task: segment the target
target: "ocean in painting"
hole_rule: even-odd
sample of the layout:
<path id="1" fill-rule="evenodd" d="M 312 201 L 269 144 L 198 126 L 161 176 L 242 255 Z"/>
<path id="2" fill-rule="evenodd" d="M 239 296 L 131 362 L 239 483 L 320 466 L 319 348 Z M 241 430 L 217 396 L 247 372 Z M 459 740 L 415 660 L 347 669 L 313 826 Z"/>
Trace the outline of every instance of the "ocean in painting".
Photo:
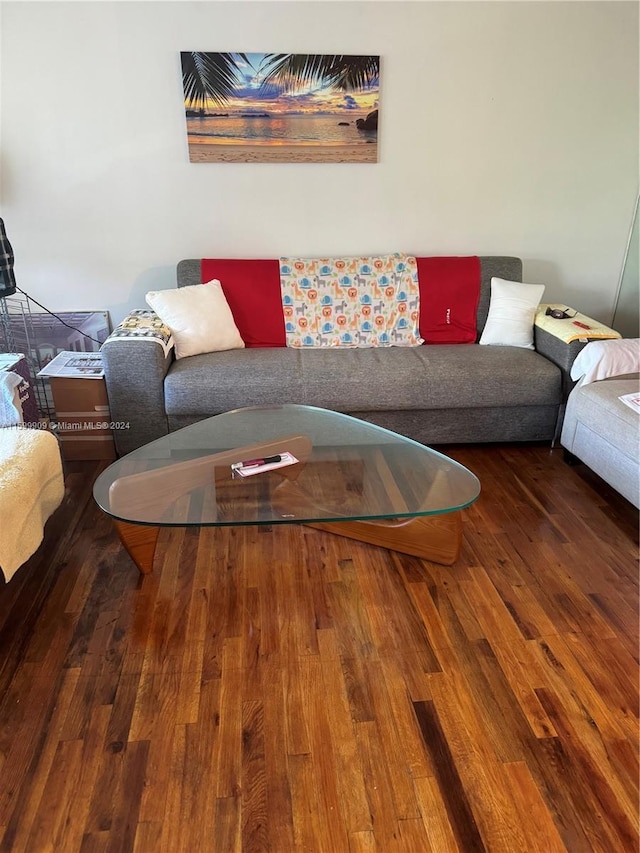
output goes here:
<path id="1" fill-rule="evenodd" d="M 360 114 L 353 118 L 343 115 L 312 115 L 230 116 L 187 117 L 188 140 L 190 144 L 235 144 L 275 146 L 280 145 L 354 145 L 375 143 L 377 139 L 377 131 L 364 131 L 357 128 L 355 122 L 357 117 L 367 118 Z M 349 124 L 338 124 L 347 120 Z"/>

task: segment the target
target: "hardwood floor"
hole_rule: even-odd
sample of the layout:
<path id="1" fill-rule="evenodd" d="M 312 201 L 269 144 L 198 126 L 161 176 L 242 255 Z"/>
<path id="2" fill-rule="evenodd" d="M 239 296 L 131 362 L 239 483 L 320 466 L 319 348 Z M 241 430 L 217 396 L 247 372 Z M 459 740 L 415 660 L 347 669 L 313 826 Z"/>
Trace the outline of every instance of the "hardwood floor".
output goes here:
<path id="1" fill-rule="evenodd" d="M 462 555 L 452 567 L 440 566 L 309 528 L 286 526 L 160 531 L 154 574 L 142 577 L 121 547 L 111 523 L 92 502 L 91 486 L 101 463 L 69 464 L 65 504 L 49 523 L 45 545 L 0 593 L 0 851 L 109 851 L 316 852 L 413 851 L 417 853 L 634 851 L 638 843 L 638 515 L 631 506 L 583 467 L 566 466 L 560 448 L 512 446 L 442 448 L 479 475 L 483 491 L 479 501 L 466 511 Z"/>

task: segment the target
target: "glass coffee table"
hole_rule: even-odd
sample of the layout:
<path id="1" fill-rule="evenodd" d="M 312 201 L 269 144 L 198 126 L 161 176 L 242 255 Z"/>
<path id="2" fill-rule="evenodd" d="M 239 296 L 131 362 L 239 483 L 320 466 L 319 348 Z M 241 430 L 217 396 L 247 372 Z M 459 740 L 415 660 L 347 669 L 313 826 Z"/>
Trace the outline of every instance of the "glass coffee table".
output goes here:
<path id="1" fill-rule="evenodd" d="M 100 508 L 114 519 L 121 540 L 142 574 L 151 572 L 159 530 L 164 527 L 302 524 L 450 566 L 457 559 L 462 541 L 461 510 L 476 501 L 481 487 L 475 475 L 454 460 L 399 434 L 343 414 L 309 406 L 288 404 L 243 408 L 203 420 L 143 446 L 109 466 L 94 483 L 94 497 Z M 267 471 L 253 463 L 268 458 Z M 283 467 L 290 454 L 296 461 Z"/>

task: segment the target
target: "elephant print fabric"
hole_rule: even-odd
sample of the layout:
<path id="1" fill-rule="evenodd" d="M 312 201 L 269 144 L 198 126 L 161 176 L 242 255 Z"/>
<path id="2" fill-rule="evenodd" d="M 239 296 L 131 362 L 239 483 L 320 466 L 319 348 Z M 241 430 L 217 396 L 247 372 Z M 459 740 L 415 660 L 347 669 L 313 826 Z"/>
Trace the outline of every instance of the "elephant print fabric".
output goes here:
<path id="1" fill-rule="evenodd" d="M 402 253 L 381 256 L 319 259 L 280 258 L 280 278 L 287 347 L 367 347 L 418 346 L 424 342 L 419 333 L 420 304 L 416 258 Z"/>

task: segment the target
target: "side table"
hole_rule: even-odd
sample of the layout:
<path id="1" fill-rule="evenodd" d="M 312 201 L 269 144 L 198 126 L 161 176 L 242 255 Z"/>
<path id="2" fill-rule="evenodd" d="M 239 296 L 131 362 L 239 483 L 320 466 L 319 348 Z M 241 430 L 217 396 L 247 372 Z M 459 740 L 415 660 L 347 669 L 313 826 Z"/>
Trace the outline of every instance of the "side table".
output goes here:
<path id="1" fill-rule="evenodd" d="M 620 333 L 592 318 L 568 306 L 556 303 L 544 303 L 539 305 L 534 320 L 534 333 L 536 349 L 542 348 L 544 354 L 560 368 L 562 375 L 562 402 L 560 406 L 554 435 L 551 447 L 555 446 L 561 433 L 568 396 L 575 384 L 570 375 L 571 366 L 578 354 L 591 340 L 621 338 Z M 555 310 L 568 315 L 564 318 L 553 317 L 550 312 Z"/>
<path id="2" fill-rule="evenodd" d="M 62 453 L 65 460 L 114 460 L 116 456 L 106 387 L 104 378 L 96 378 L 54 377 L 49 378 L 54 407 L 56 414 L 55 431 L 60 441 Z"/>

